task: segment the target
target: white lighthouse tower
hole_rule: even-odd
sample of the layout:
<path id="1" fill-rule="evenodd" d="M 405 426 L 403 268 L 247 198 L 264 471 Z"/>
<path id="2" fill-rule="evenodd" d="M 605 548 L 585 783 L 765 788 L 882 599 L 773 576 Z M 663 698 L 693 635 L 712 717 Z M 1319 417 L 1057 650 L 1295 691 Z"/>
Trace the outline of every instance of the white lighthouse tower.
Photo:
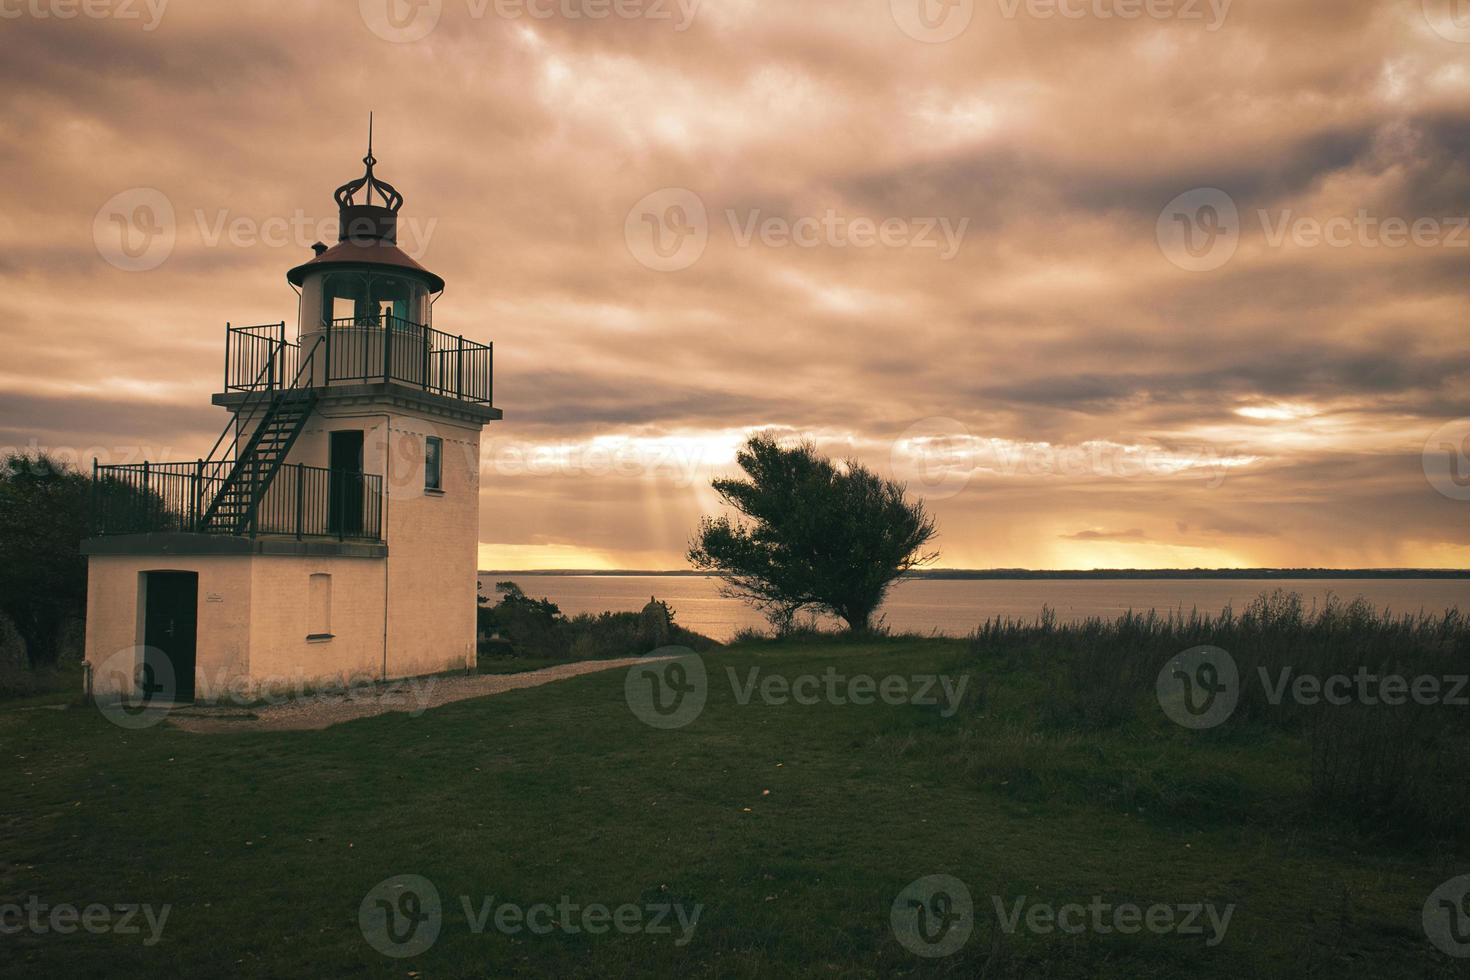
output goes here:
<path id="1" fill-rule="evenodd" d="M 209 454 L 195 461 L 96 467 L 96 536 L 83 543 L 89 564 L 87 650 L 99 697 L 144 693 L 163 700 L 217 699 L 271 686 L 418 675 L 474 665 L 480 433 L 502 413 L 492 405 L 493 348 L 435 327 L 432 308 L 445 283 L 396 246 L 401 193 L 375 175 L 370 138 L 363 176 L 338 188 L 339 240 L 285 274 L 300 296 L 294 339 L 283 323 L 227 328 L 225 384 L 212 401 L 230 411 L 231 420 Z"/>

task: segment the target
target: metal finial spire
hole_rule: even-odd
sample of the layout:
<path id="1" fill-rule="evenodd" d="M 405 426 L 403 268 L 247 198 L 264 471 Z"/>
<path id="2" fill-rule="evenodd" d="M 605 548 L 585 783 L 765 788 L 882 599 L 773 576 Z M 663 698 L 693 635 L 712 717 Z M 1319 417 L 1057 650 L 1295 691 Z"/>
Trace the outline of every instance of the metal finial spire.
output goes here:
<path id="1" fill-rule="evenodd" d="M 367 173 L 371 179 L 372 173 L 372 168 L 376 162 L 372 150 L 373 120 L 373 114 L 370 109 L 369 120 L 369 127 L 367 147 L 367 154 L 363 161 L 367 168 Z M 366 203 L 371 204 L 373 180 L 369 179 L 366 190 Z"/>
<path id="2" fill-rule="evenodd" d="M 371 205 L 374 191 L 383 199 L 383 206 L 395 212 L 402 206 L 402 195 L 390 184 L 376 177 L 373 169 L 377 161 L 373 154 L 372 144 L 373 138 L 373 113 L 370 111 L 367 153 L 363 159 L 366 169 L 363 177 L 339 187 L 334 196 L 340 208 L 355 204 L 353 198 L 358 191 L 366 190 L 365 204 Z"/>

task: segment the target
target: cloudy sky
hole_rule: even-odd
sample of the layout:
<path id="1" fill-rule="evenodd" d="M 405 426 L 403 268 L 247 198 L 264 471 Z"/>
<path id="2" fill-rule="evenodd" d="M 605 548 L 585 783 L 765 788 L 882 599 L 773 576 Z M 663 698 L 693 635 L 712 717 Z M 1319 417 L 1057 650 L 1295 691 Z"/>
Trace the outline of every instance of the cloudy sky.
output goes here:
<path id="1" fill-rule="evenodd" d="M 142 0 L 0 0 L 0 278 L 6 297 L 0 365 L 0 444 L 107 459 L 191 459 L 208 449 L 226 419 L 207 397 L 220 387 L 224 325 L 295 319 L 295 299 L 284 278 L 335 217 L 331 189 L 360 173 L 368 110 L 375 112 L 378 172 L 404 192 L 401 244 L 449 282 L 434 325 L 496 345 L 496 400 L 506 417 L 487 431 L 482 490 L 481 567 L 677 568 L 697 517 L 718 507 L 708 487 L 750 430 L 773 429 L 898 476 L 938 514 L 944 567 L 1470 566 L 1470 5 L 1451 0 L 390 0 L 279 3 Z"/>

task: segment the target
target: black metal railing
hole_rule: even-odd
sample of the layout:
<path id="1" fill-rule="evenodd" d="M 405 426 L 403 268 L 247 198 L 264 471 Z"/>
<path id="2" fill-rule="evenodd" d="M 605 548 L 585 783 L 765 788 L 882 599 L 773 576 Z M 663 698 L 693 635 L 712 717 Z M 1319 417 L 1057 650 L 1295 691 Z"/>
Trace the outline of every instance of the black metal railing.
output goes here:
<path id="1" fill-rule="evenodd" d="M 341 317 L 325 323 L 322 332 L 325 364 L 304 381 L 308 384 L 360 381 L 393 382 L 461 400 L 493 405 L 493 345 L 480 344 L 393 315 Z M 277 390 L 305 367 L 301 346 L 286 339 L 284 323 L 252 327 L 227 327 L 226 391 Z"/>
<path id="2" fill-rule="evenodd" d="M 226 357 L 226 391 L 248 391 L 273 390 L 285 386 L 299 372 L 300 346 L 285 339 L 285 322 L 247 327 L 227 326 Z"/>
<path id="3" fill-rule="evenodd" d="M 94 467 L 93 494 L 94 532 L 100 535 L 159 532 L 230 533 L 204 520 L 211 504 L 227 484 L 228 464 L 202 461 L 191 463 L 148 463 Z M 296 537 L 333 537 L 344 540 L 382 540 L 382 476 L 334 470 L 297 464 L 282 465 L 250 517 L 249 534 L 288 535 Z"/>

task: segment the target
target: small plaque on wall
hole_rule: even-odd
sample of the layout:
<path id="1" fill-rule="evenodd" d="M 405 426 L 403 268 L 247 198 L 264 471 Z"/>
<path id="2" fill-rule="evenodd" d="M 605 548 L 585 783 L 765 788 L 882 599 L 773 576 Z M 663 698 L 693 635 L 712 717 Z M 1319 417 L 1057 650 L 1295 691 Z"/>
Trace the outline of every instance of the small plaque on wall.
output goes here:
<path id="1" fill-rule="evenodd" d="M 220 603 L 224 602 L 224 596 L 222 593 L 214 592 L 208 592 L 206 595 L 206 602 L 213 603 Z"/>

